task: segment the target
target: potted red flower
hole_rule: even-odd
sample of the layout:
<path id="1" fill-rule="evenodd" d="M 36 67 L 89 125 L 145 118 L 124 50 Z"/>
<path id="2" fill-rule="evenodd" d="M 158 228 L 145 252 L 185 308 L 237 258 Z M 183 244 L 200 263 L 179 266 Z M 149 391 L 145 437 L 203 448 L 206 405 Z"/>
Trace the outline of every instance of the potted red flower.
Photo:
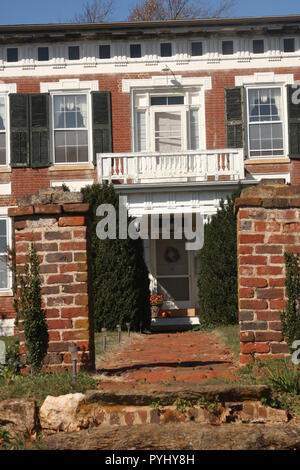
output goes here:
<path id="1" fill-rule="evenodd" d="M 160 316 L 161 308 L 164 302 L 163 295 L 159 294 L 154 294 L 150 296 L 151 314 L 152 318 L 156 318 Z"/>

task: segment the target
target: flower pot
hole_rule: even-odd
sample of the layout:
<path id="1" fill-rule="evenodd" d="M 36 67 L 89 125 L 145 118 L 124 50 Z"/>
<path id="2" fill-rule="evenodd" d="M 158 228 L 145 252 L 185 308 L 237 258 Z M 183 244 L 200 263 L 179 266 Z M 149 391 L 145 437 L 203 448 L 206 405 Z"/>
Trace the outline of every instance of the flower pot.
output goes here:
<path id="1" fill-rule="evenodd" d="M 152 318 L 156 318 L 160 317 L 160 315 L 161 307 L 159 306 L 154 305 L 152 306 L 151 307 L 151 314 Z"/>

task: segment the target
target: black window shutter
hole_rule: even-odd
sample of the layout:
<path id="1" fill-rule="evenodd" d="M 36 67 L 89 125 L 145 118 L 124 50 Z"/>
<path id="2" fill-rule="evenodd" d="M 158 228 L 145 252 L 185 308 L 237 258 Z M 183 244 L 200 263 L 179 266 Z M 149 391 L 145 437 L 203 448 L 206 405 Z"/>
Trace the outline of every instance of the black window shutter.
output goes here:
<path id="1" fill-rule="evenodd" d="M 225 99 L 226 121 L 226 128 L 227 148 L 244 148 L 244 91 L 243 87 L 237 87 L 225 89 Z"/>
<path id="2" fill-rule="evenodd" d="M 111 99 L 110 92 L 92 92 L 92 108 L 93 130 L 93 146 L 94 164 L 96 164 L 96 157 L 97 153 L 112 153 L 112 132 L 111 109 Z"/>
<path id="3" fill-rule="evenodd" d="M 288 110 L 289 132 L 289 155 L 291 159 L 300 159 L 300 102 L 298 105 L 296 101 L 300 100 L 300 92 L 299 88 L 294 88 L 290 85 L 288 88 Z"/>
<path id="4" fill-rule="evenodd" d="M 9 96 L 10 100 L 10 125 L 11 167 L 27 167 L 30 161 L 29 154 L 29 144 L 30 146 L 29 137 L 29 99 L 27 94 L 12 94 Z"/>
<path id="5" fill-rule="evenodd" d="M 30 107 L 29 105 L 30 113 L 30 134 L 31 166 L 34 168 L 48 167 L 50 164 L 50 143 L 49 120 L 49 94 L 33 94 L 29 95 Z"/>

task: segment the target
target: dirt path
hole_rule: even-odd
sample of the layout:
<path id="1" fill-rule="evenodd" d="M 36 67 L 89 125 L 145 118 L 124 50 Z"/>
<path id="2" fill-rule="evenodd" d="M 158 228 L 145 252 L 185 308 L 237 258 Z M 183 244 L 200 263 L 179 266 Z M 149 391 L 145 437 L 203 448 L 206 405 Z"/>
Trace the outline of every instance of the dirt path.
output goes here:
<path id="1" fill-rule="evenodd" d="M 231 349 L 225 346 L 221 338 L 216 333 L 196 332 L 187 332 L 170 334 L 165 333 L 149 335 L 136 336 L 130 343 L 125 345 L 114 354 L 102 361 L 98 370 L 98 376 L 101 382 L 100 387 L 106 388 L 108 384 L 114 382 L 130 384 L 157 383 L 190 382 L 203 383 L 228 380 L 233 380 L 238 369 L 237 361 Z"/>

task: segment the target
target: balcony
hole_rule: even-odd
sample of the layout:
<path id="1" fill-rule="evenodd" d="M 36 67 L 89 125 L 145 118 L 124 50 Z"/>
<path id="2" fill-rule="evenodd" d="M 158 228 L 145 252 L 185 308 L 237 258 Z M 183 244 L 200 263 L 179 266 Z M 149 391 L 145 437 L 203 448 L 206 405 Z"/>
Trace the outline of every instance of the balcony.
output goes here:
<path id="1" fill-rule="evenodd" d="M 244 162 L 244 153 L 243 149 L 224 149 L 222 150 L 188 151 L 177 153 L 124 153 L 102 154 L 97 154 L 97 162 L 99 182 L 102 183 L 106 181 L 118 184 L 122 183 L 127 184 L 150 183 L 154 184 L 167 183 L 172 183 L 222 181 L 237 181 L 245 179 Z"/>

